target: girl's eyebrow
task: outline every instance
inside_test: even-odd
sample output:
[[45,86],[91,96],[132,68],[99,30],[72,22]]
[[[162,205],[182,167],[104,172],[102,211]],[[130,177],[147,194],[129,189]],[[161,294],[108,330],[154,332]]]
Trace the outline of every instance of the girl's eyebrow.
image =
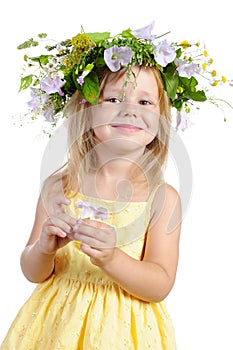
[[111,89],[105,88],[103,92],[104,95],[109,94],[120,94],[118,93],[122,91],[122,88],[118,88],[114,87],[115,88],[109,88]]
[[[122,88],[113,87],[108,90],[109,89],[104,89],[104,95],[109,94],[118,94],[122,92]],[[140,95],[149,96],[153,96],[157,97],[150,91],[146,90],[139,90],[138,93]]]
[[152,92],[145,90],[140,90],[139,93],[140,95],[147,96],[155,96]]

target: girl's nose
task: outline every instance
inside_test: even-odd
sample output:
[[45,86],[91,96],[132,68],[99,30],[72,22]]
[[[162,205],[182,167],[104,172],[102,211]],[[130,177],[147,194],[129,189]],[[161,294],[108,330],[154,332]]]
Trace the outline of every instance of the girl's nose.
[[137,106],[131,103],[124,103],[123,109],[122,113],[124,117],[137,117],[138,115],[138,113]]

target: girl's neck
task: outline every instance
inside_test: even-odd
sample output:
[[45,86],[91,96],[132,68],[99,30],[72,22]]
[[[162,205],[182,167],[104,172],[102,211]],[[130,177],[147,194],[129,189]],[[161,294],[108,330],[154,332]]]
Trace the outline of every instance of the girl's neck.
[[121,178],[129,178],[136,167],[138,168],[139,161],[143,155],[146,147],[140,147],[131,150],[127,152],[115,152],[111,147],[99,144],[95,149],[96,157],[96,162],[97,174],[98,174],[104,177]]
[[125,180],[129,179],[133,171],[136,166],[134,162],[130,159],[116,159],[118,158],[107,161],[98,167],[98,169],[96,173],[96,176],[104,179],[109,180],[115,181],[125,179]]
[[[85,175],[85,181],[82,181],[81,192],[87,195],[92,197],[96,197],[108,200],[127,201],[145,201],[148,196],[148,185],[146,176],[136,163],[134,163],[130,160],[115,159],[108,162],[101,167],[95,172],[90,172]],[[134,175],[138,173],[138,177],[135,180]],[[89,186],[91,182],[92,186]]]

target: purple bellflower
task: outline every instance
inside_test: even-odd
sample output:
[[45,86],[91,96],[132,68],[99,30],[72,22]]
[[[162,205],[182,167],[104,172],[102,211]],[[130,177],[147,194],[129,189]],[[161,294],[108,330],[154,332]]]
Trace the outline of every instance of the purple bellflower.
[[166,65],[174,60],[176,56],[176,52],[175,48],[168,44],[166,40],[162,40],[155,48],[154,57],[156,62],[162,66],[162,67],[166,67]]
[[178,65],[177,70],[179,74],[179,76],[184,77],[190,78],[191,77],[195,75],[200,69],[198,64],[185,62],[185,61],[178,59],[177,61]]
[[120,70],[121,66],[127,66],[131,60],[132,56],[133,58],[134,53],[130,48],[126,47],[119,47],[115,45],[114,46],[109,48],[110,49],[105,49],[104,54],[104,59],[106,64],[112,72],[116,72],[116,71]]
[[30,108],[35,112],[40,112],[42,109],[44,105],[47,101],[49,97],[49,95],[45,93],[41,93],[41,91],[40,89],[32,88],[31,86],[31,95],[32,99],[28,102],[27,103]]
[[193,124],[188,115],[184,110],[177,112],[176,125],[176,131],[180,130],[183,131],[190,127]]
[[41,81],[41,89],[47,93],[48,94],[50,94],[58,92],[59,95],[61,96],[65,95],[64,94],[61,89],[61,88],[65,83],[66,81],[61,79],[61,78],[57,76],[53,78],[54,77],[49,76],[48,77],[42,80]]
[[132,30],[132,34],[137,38],[140,39],[144,39],[153,41],[156,37],[156,36],[151,34],[152,29],[153,31],[154,25],[154,20],[152,23],[142,28],[136,30]]

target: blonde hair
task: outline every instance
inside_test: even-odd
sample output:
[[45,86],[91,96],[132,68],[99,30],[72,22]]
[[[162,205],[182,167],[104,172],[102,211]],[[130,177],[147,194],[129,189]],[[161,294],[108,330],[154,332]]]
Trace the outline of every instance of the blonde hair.
[[[77,190],[81,179],[84,174],[94,169],[95,165],[95,153],[93,151],[98,142],[91,127],[90,121],[93,110],[93,106],[87,102],[82,105],[82,98],[77,90],[64,109],[64,114],[67,118],[68,138],[68,152],[66,164],[60,169],[63,183],[64,193],[68,196],[72,190]],[[146,146],[146,151],[143,158],[140,161],[139,167],[143,169],[143,173],[146,177],[152,187],[156,185],[161,179],[163,170],[165,166],[167,158],[170,132],[171,118],[170,101],[164,88],[160,72],[153,67],[142,67],[152,70],[158,87],[160,111],[159,126],[158,133],[151,143]],[[115,74],[107,69],[99,74],[100,84],[100,100],[109,76]],[[139,180],[140,176],[134,172],[132,176],[133,181]],[[126,74],[122,69],[118,74],[120,79],[121,74]]]

